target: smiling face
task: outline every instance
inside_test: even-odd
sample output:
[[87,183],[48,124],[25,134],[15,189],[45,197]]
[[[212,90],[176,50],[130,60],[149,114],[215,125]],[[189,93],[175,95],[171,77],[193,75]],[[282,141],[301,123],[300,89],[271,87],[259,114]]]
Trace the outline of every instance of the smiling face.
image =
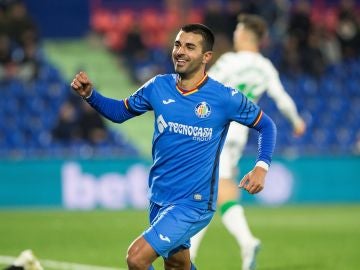
[[175,40],[173,49],[172,53],[172,57],[175,71],[182,77],[188,77],[200,72],[205,73],[205,65],[210,61],[212,52],[209,51],[207,52],[203,52],[203,40],[202,35],[189,32],[180,31],[177,36]]

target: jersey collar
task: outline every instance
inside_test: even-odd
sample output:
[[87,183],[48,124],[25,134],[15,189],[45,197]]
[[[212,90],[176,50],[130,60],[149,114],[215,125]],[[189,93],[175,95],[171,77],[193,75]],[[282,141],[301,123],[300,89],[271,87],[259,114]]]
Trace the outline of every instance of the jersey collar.
[[182,88],[178,85],[179,78],[177,75],[176,84],[176,88],[182,95],[186,96],[194,93],[198,91],[206,82],[208,78],[208,74],[206,73],[205,73],[203,78],[199,81],[193,89],[187,90],[186,90]]

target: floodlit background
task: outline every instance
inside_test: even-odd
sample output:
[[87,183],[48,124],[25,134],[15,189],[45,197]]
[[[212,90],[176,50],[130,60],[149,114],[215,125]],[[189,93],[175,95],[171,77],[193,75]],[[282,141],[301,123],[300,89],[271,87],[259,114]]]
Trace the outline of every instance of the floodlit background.
[[[125,269],[125,257],[128,244],[147,227],[147,175],[151,160],[153,115],[149,113],[121,125],[115,125],[103,119],[71,91],[69,86],[73,76],[80,70],[86,71],[97,89],[107,96],[120,99],[128,96],[153,75],[173,71],[169,56],[174,36],[182,24],[199,21],[212,28],[216,35],[215,58],[231,49],[232,33],[236,24],[236,17],[241,11],[263,15],[271,27],[262,50],[278,69],[285,88],[294,99],[308,126],[307,134],[300,138],[292,138],[290,125],[281,115],[272,101],[265,96],[259,104],[275,121],[278,127],[278,136],[274,162],[268,175],[265,190],[254,197],[244,193],[242,199],[253,233],[262,239],[263,245],[257,269],[360,269],[360,260],[357,255],[357,247],[360,242],[360,177],[358,171],[360,161],[360,1],[342,0],[293,1],[287,0],[139,0],[135,1],[121,0],[0,0],[0,266],[7,264],[24,249],[31,248],[49,270],[80,269],[63,262],[85,264],[86,269],[100,270]],[[228,236],[217,215],[202,245],[197,262],[198,269],[218,269],[231,270],[240,268],[240,254],[233,239]],[[253,164],[256,153],[256,134],[251,133],[245,156],[238,165],[244,174]],[[161,270],[161,260],[155,266]]]

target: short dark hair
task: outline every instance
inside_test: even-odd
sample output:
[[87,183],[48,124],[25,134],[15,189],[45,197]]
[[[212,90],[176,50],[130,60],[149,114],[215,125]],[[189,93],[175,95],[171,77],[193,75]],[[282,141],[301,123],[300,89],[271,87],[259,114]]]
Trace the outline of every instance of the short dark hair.
[[190,32],[201,35],[203,39],[203,52],[212,51],[214,46],[215,38],[213,32],[206,26],[202,24],[187,24],[182,27],[181,30],[188,33]]
[[261,17],[257,15],[251,14],[241,14],[239,15],[238,16],[238,23],[240,23],[244,25],[244,27],[254,33],[259,42],[262,40],[267,32],[267,25],[264,19]]

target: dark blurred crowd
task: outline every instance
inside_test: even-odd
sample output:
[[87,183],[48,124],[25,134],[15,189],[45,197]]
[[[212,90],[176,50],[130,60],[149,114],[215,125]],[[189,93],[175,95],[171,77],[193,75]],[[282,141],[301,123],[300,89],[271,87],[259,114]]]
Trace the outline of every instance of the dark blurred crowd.
[[162,8],[155,9],[146,7],[142,10],[123,9],[116,11],[100,7],[93,9],[92,26],[95,31],[103,36],[106,44],[114,51],[120,54],[125,61],[135,81],[141,83],[156,73],[171,71],[172,67],[169,58],[174,32],[183,24],[187,22],[200,22],[210,27],[216,33],[216,56],[232,49],[232,35],[237,23],[237,16],[241,13],[251,13],[263,16],[269,24],[269,35],[263,46],[263,53],[271,59],[281,72],[285,72],[291,75],[304,73],[319,77],[327,67],[338,63],[344,59],[359,57],[360,39],[360,23],[359,8],[354,0],[327,1],[323,0],[291,0],[215,0],[199,1],[182,0],[176,1],[164,0]]
[[[204,23],[214,31],[216,38],[213,62],[223,53],[233,49],[232,41],[238,15],[242,13],[258,14],[268,22],[269,32],[261,47],[262,53],[271,60],[279,71],[284,86],[296,101],[301,113],[307,121],[308,133],[300,139],[290,141],[285,131],[288,127],[271,103],[267,102],[260,105],[276,120],[280,130],[277,148],[281,153],[335,153],[350,152],[359,153],[360,123],[358,119],[360,105],[360,21],[359,6],[355,0],[199,0],[174,0],[152,1],[140,8],[131,6],[130,2],[125,6],[107,8],[105,0],[99,2],[105,5],[93,6],[91,20],[92,29],[125,64],[135,83],[141,84],[156,74],[161,73],[174,72],[170,55],[173,45],[174,36],[183,24],[193,22]],[[250,141],[247,147],[256,146],[256,142]]]
[[104,120],[93,108],[78,97],[71,93],[68,83],[62,77],[58,69],[47,61],[46,57],[42,50],[42,46],[38,26],[29,14],[25,3],[21,0],[0,0],[0,90],[1,94],[0,101],[0,156],[32,156],[52,153],[62,155],[68,153],[68,148],[72,149],[69,153],[75,156],[85,151],[80,149],[86,149],[86,154],[94,152],[98,149],[109,150],[108,155],[122,153],[135,154],[136,150],[127,145],[120,135],[110,130],[106,125]]
[[0,3],[0,80],[5,80],[15,78],[30,80],[37,76],[40,57],[38,30],[36,25],[28,13],[26,7],[22,1],[18,0],[1,0]]
[[104,144],[108,138],[109,135],[104,121],[96,111],[91,106],[74,95],[72,95],[61,105],[57,122],[52,131],[52,135],[55,140],[66,142],[72,142],[84,140],[85,141],[92,145]]
[[[308,116],[309,133],[301,141],[297,141],[299,150],[312,153],[314,143],[318,147],[323,145],[323,151],[331,150],[360,152],[360,139],[360,125],[358,118],[360,111],[360,60],[359,56],[360,44],[360,23],[359,8],[354,0],[292,0],[165,0],[161,1],[143,1],[144,6],[135,8],[131,6],[130,1],[111,1],[118,3],[129,3],[126,7],[116,8],[103,5],[93,6],[90,19],[92,29],[127,67],[134,82],[142,83],[156,74],[174,71],[170,56],[173,45],[174,36],[183,24],[191,22],[201,22],[212,28],[216,35],[215,54],[214,60],[224,52],[232,50],[232,35],[237,23],[237,16],[241,13],[252,13],[262,15],[269,24],[269,34],[262,47],[263,53],[270,58],[279,70],[286,88],[296,100],[301,111]],[[0,0],[0,86],[2,94],[0,100],[0,155],[7,155],[15,150],[27,151],[32,155],[32,150],[57,151],[61,154],[64,146],[78,151],[80,145],[87,149],[103,146],[109,156],[118,148],[118,153],[135,154],[136,150],[117,133],[112,132],[105,124],[103,119],[89,106],[69,91],[68,84],[57,69],[46,60],[41,48],[38,28],[21,0]],[[284,150],[295,142],[287,142],[281,138]]]
[[321,76],[327,66],[336,64],[345,59],[351,59],[359,56],[360,44],[360,28],[359,11],[355,1],[351,0],[343,0],[339,1],[338,5],[330,8],[320,7],[314,8],[309,1],[302,0],[296,2],[291,10],[285,40],[283,44],[283,55],[280,69],[295,73],[303,72]]

